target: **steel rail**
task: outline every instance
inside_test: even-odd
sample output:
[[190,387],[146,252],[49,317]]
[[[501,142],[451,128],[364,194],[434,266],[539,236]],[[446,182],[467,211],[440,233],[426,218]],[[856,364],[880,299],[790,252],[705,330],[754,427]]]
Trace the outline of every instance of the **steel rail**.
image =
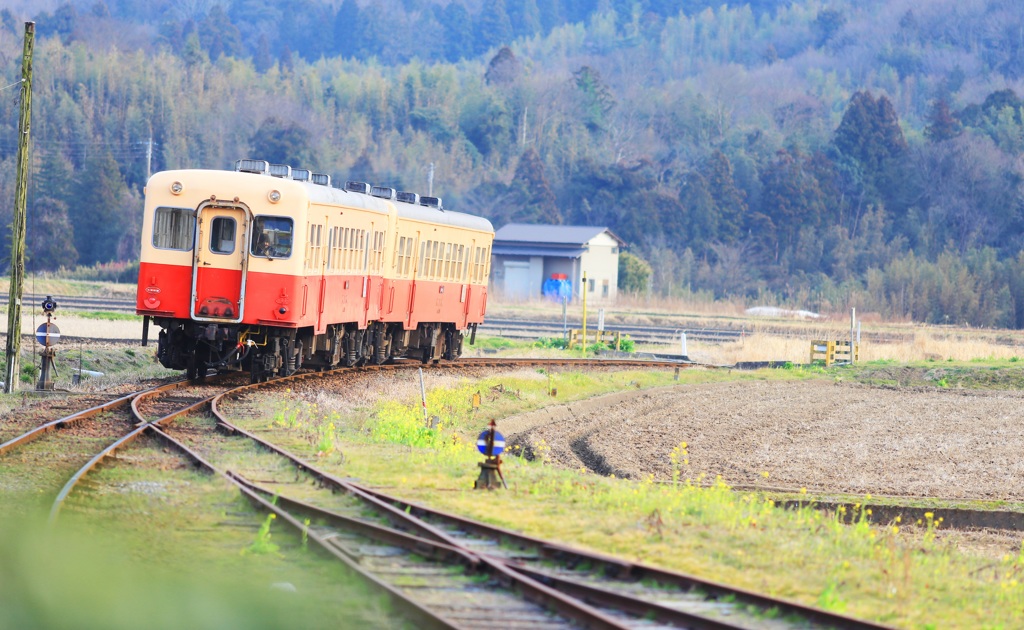
[[150,431],[156,436],[179,450],[201,467],[222,477],[238,488],[240,492],[267,512],[275,514],[294,529],[298,533],[307,537],[349,569],[386,593],[391,601],[407,612],[412,613],[420,627],[431,628],[458,628],[406,596],[391,585],[364,570],[357,563],[307,527],[292,515],[266,499],[246,484],[240,483],[237,476],[228,471],[220,469],[187,446],[164,431],[153,423],[140,428]]
[[605,576],[632,581],[653,580],[660,583],[673,585],[688,590],[698,589],[717,597],[732,596],[743,602],[765,609],[777,608],[784,614],[794,614],[811,621],[839,628],[878,630],[889,627],[816,608],[788,600],[776,598],[702,578],[638,563],[633,563],[537,538],[401,499],[373,490],[355,482],[347,482],[352,486],[392,503],[402,511],[410,514],[444,521],[464,531],[500,542],[512,543],[521,547],[534,550],[538,555],[557,561],[568,559],[575,563],[586,563],[603,566]]
[[[246,436],[268,450],[287,458],[297,467],[308,472],[321,482],[364,499],[383,511],[385,516],[396,525],[404,525],[422,533],[426,537],[454,547],[464,548],[463,544],[439,528],[422,521],[421,515],[442,520],[465,530],[499,542],[510,541],[522,547],[534,549],[547,558],[560,561],[568,559],[573,563],[587,562],[604,566],[606,576],[632,581],[648,579],[690,590],[700,589],[717,597],[733,596],[742,601],[766,609],[775,608],[830,627],[878,630],[887,627],[769,596],[697,577],[624,561],[554,543],[398,499],[349,480],[340,479],[319,469],[293,454],[229,422],[220,411],[220,402],[226,397],[235,395],[240,390],[232,390],[217,397],[211,404],[211,411],[217,419],[218,425],[228,432]],[[616,598],[603,599],[599,589],[553,576],[545,576],[554,589],[560,587],[575,593],[586,592],[607,606]],[[632,600],[622,608],[624,612],[636,613],[637,604]],[[644,614],[670,615],[669,609],[655,608]],[[505,563],[480,553],[482,560]],[[713,625],[714,620],[696,616],[694,617]]]
[[41,425],[5,442],[0,445],[0,456],[4,455],[18,447],[24,445],[42,437],[48,433],[57,430],[103,413],[129,404],[132,398],[146,390],[137,391],[113,400]]
[[[146,426],[175,446],[205,468],[228,478],[251,497],[254,492],[277,497],[277,504],[261,501],[263,505],[284,518],[287,514],[281,504],[300,509],[305,513],[334,521],[371,538],[431,557],[454,557],[468,568],[484,571],[503,584],[520,592],[522,596],[579,623],[588,628],[622,629],[626,626],[582,600],[567,593],[565,585],[548,579],[546,583],[508,565],[502,560],[473,552],[437,528],[401,512],[388,503],[304,462],[288,452],[226,422],[211,403],[211,410],[218,419],[218,426],[242,435],[286,458],[299,468],[308,472],[332,487],[345,491],[373,505],[390,521],[425,533],[431,538],[422,538],[354,519],[263,489],[233,472],[220,470],[187,447],[152,424]],[[662,620],[684,623],[693,628],[734,629],[740,626],[715,621],[699,615],[674,610],[620,594],[599,598],[597,590],[590,590],[590,603],[641,617],[650,614]],[[290,518],[287,522],[298,523],[298,519]]]
[[[132,395],[130,407],[133,415],[139,421],[132,430],[113,443],[106,447],[94,456],[67,481],[56,497],[51,507],[48,519],[48,525],[54,526],[66,500],[84,477],[105,459],[114,456],[119,449],[131,443],[141,435],[149,425],[158,425],[172,420],[177,417],[188,413],[209,403],[215,395],[164,416],[151,422],[146,420],[138,409],[138,405],[140,401],[168,391],[196,385],[188,381],[177,381]],[[221,375],[220,380],[225,380],[227,375]],[[216,381],[207,384],[215,385]]]

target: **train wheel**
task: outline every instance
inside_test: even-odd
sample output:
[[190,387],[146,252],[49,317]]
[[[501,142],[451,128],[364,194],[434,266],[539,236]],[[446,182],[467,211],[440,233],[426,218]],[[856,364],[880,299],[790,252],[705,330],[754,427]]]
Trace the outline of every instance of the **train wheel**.
[[198,378],[197,359],[195,350],[187,356],[186,377],[189,381],[196,381]]

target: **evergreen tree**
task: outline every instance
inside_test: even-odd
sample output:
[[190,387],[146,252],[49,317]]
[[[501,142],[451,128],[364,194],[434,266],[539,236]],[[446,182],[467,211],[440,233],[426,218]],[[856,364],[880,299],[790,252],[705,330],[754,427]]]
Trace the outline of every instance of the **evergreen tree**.
[[622,292],[636,295],[648,292],[650,288],[650,282],[653,270],[650,264],[640,256],[627,252],[620,252],[618,262],[618,289]]
[[264,74],[274,66],[274,59],[271,53],[269,41],[265,33],[261,33],[258,39],[253,52],[253,62],[257,71]]
[[800,228],[817,228],[825,211],[822,195],[817,181],[803,163],[799,155],[783,150],[778,153],[775,161],[762,172],[763,187],[762,208],[775,227],[778,241],[778,247],[775,259],[779,260],[778,256],[789,252],[796,246]]
[[119,167],[110,151],[93,154],[86,162],[85,167],[77,180],[75,200],[69,211],[74,237],[74,245],[79,254],[79,263],[86,265],[112,261],[116,256],[116,249],[125,226],[125,218],[120,213],[125,186]]
[[590,131],[602,131],[606,128],[608,116],[616,104],[610,90],[601,77],[599,72],[588,66],[583,66],[573,74],[574,81],[580,95],[583,112],[583,122]]
[[485,2],[483,8],[474,25],[474,52],[481,55],[491,49],[511,42],[513,37],[512,25],[506,10],[505,0],[490,0]]
[[543,163],[535,150],[531,146],[521,156],[510,188],[514,196],[510,204],[513,208],[506,222],[518,222],[555,225],[563,223],[555,196],[545,175]]
[[707,189],[716,207],[719,220],[715,239],[729,243],[736,241],[740,236],[747,211],[746,196],[744,192],[736,186],[733,177],[733,168],[727,156],[720,149],[715,149],[712,153],[704,167],[703,171],[707,182]]
[[356,0],[343,0],[334,20],[334,49],[342,58],[362,58],[362,52],[363,22],[361,10]]
[[[541,13],[536,0],[512,0],[507,6],[507,11],[512,27],[513,38],[530,38],[541,32]],[[543,4],[549,0],[541,0]]]
[[[679,202],[684,210],[681,219],[683,228],[681,238],[673,238],[674,235],[666,234],[670,246],[680,251],[684,247],[690,248],[699,255],[703,255],[710,244],[720,238],[720,218],[719,210],[709,190],[707,180],[699,172],[690,172],[685,177],[679,195]],[[675,230],[665,230],[670,232]]]
[[894,109],[890,101],[884,95],[875,100],[868,91],[860,91],[853,96],[835,133],[834,145],[842,153],[858,161],[861,165],[867,178],[878,185],[879,178],[894,159],[902,155],[908,147]]
[[68,216],[68,207],[63,201],[50,197],[43,197],[34,202],[28,214],[25,249],[29,254],[26,260],[26,269],[30,271],[50,271],[64,268],[73,268],[77,262],[79,255],[74,243],[74,231]]
[[561,0],[543,0],[539,5],[539,16],[541,31],[545,35],[551,32],[555,28],[563,24],[565,20]]
[[470,57],[473,53],[474,37],[470,15],[461,1],[457,0],[446,5],[441,13],[441,23],[444,28],[444,38],[445,42],[444,51],[445,59],[451,62],[456,62],[462,59]]
[[239,58],[243,56],[244,50],[241,33],[237,27],[233,24],[221,5],[214,5],[207,17],[199,25],[198,34],[200,43],[211,61],[215,61],[224,56]]
[[379,181],[377,172],[373,164],[368,150],[364,149],[349,169],[347,180],[374,184]]
[[507,46],[503,46],[489,62],[487,71],[485,74],[485,80],[488,84],[497,85],[507,85],[513,83],[518,78],[521,71],[521,64],[511,49]]
[[296,167],[317,163],[312,146],[312,138],[310,133],[304,128],[293,122],[283,122],[275,117],[269,117],[262,122],[258,130],[250,139],[252,150],[252,155],[272,163],[289,165]]
[[940,98],[933,102],[928,118],[929,123],[924,132],[925,136],[932,142],[939,142],[954,138],[962,132],[962,126],[959,121],[953,116],[950,110],[948,101],[944,98]]

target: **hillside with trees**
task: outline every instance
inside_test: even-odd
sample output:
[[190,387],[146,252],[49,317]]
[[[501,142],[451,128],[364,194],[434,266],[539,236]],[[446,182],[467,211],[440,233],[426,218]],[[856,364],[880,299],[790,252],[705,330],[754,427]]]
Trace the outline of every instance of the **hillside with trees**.
[[[138,247],[142,192],[148,172],[173,168],[229,168],[236,158],[251,157],[423,193],[432,169],[434,191],[448,207],[489,217],[497,226],[512,221],[607,225],[654,271],[648,292],[705,299],[736,298],[828,312],[853,306],[895,319],[1024,328],[1024,162],[1024,16],[1010,0],[913,2],[909,0],[751,2],[733,6],[695,0],[490,0],[300,0],[296,2],[88,0],[0,11],[0,64],[8,85],[19,77],[23,20],[37,21],[28,266],[37,270],[135,259]],[[7,86],[0,103],[0,196],[12,199],[17,135],[17,89]]]

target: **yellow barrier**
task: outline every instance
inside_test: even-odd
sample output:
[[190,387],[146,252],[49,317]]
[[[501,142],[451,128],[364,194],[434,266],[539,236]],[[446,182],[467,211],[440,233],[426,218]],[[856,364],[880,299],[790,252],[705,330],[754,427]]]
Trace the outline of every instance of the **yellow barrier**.
[[[591,330],[586,333],[587,346],[591,343],[604,343],[608,345],[614,344],[614,350],[620,350],[621,338],[621,333],[618,331],[599,331]],[[579,329],[570,330],[568,347],[571,349],[582,342],[583,336],[583,331]]]
[[810,362],[813,363],[816,359],[824,359],[826,367],[830,366],[837,361],[852,363],[859,361],[859,344],[852,344],[852,353],[851,350],[851,341],[845,341],[815,340],[811,342],[810,351]]

